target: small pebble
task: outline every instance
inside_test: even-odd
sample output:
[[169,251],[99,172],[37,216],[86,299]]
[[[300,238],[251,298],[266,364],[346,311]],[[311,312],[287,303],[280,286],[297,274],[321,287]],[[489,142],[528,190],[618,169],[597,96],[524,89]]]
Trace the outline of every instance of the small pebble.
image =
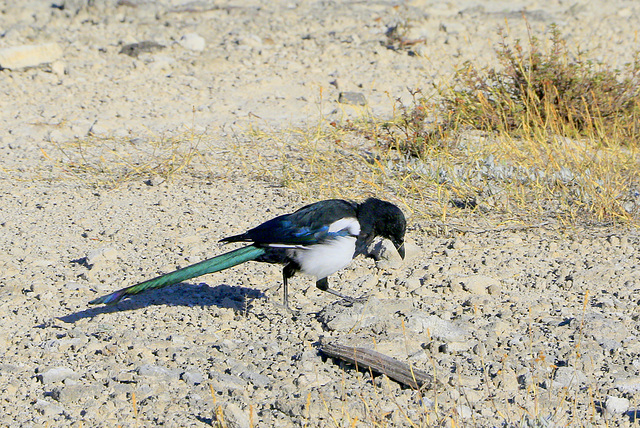
[[338,102],[342,104],[354,105],[361,106],[366,106],[367,102],[364,94],[357,92],[341,92],[339,95]]

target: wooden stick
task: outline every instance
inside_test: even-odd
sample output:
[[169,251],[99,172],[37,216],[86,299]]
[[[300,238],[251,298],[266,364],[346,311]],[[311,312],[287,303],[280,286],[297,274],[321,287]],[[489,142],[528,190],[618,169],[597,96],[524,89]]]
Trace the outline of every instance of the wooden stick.
[[383,374],[396,381],[415,389],[431,389],[434,385],[434,380],[433,376],[421,370],[413,368],[408,364],[397,360],[391,357],[369,349],[357,347],[352,347],[336,343],[323,343],[319,349],[329,357],[338,358],[356,365],[356,368],[365,368]]

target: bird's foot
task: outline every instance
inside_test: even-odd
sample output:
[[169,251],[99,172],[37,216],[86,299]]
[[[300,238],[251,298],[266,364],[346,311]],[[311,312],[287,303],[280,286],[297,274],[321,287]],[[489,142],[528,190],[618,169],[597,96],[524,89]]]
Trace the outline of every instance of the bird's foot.
[[354,303],[365,303],[371,298],[371,294],[369,293],[367,294],[365,294],[359,297],[354,299]]
[[332,294],[349,303],[349,304],[362,303],[366,302],[369,299],[370,295],[364,295],[358,298],[356,298],[349,296],[343,294],[331,289],[327,289],[323,291],[325,291]]
[[290,306],[286,303],[272,302],[273,305],[278,308],[284,310],[293,316],[298,317],[301,313],[301,311],[294,309],[290,308]]

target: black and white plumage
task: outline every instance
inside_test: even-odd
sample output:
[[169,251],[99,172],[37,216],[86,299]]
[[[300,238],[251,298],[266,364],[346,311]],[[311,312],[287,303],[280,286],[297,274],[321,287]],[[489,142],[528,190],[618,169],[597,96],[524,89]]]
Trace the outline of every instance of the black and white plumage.
[[220,242],[248,242],[250,245],[224,254],[93,300],[91,304],[114,303],[129,295],[136,294],[148,289],[159,288],[208,273],[215,272],[252,260],[262,262],[283,264],[284,305],[288,308],[288,281],[297,271],[316,277],[317,288],[343,298],[350,298],[329,288],[327,277],[348,265],[355,256],[366,254],[366,250],[377,235],[390,240],[404,259],[404,237],[406,229],[406,220],[401,210],[394,204],[372,197],[361,203],[337,199],[321,201],[303,207],[292,213],[279,216],[241,234],[225,238]]

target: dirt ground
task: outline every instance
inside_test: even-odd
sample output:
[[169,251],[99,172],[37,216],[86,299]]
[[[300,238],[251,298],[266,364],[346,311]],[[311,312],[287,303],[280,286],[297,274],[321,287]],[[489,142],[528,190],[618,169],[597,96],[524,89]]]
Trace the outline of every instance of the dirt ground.
[[[281,309],[281,270],[275,266],[251,263],[133,298],[112,307],[88,307],[87,302],[97,296],[227,251],[217,241],[311,202],[292,189],[249,177],[235,162],[233,146],[251,152],[251,132],[258,128],[268,133],[364,113],[364,107],[338,103],[340,92],[357,92],[365,96],[368,111],[378,117],[391,117],[397,99],[409,102],[411,89],[432,87],[444,81],[464,62],[494,63],[499,26],[515,38],[527,38],[527,24],[541,35],[554,22],[569,43],[617,66],[630,61],[637,46],[640,4],[626,1],[535,2],[469,1],[195,1],[5,1],[0,1],[0,49],[54,42],[62,53],[49,65],[0,70],[0,353],[0,424],[8,426],[206,426],[222,422],[230,427],[349,426],[494,426],[548,420],[563,426],[635,426],[640,388],[640,335],[637,312],[640,301],[639,236],[636,230],[542,227],[471,231],[432,236],[427,219],[411,221],[408,232],[411,250],[403,264],[361,259],[329,279],[344,294],[371,296],[366,303],[345,306],[316,289],[312,280],[298,275],[292,280],[291,301],[301,314],[295,316]],[[143,176],[113,188],[88,185],[55,162],[73,141],[93,136],[130,145],[187,133],[203,135],[215,174],[179,174],[170,182]],[[437,377],[439,386],[420,392],[322,356],[316,347],[320,340],[355,343],[404,361]],[[138,51],[124,45],[153,41]],[[402,47],[392,29],[410,44]]]

